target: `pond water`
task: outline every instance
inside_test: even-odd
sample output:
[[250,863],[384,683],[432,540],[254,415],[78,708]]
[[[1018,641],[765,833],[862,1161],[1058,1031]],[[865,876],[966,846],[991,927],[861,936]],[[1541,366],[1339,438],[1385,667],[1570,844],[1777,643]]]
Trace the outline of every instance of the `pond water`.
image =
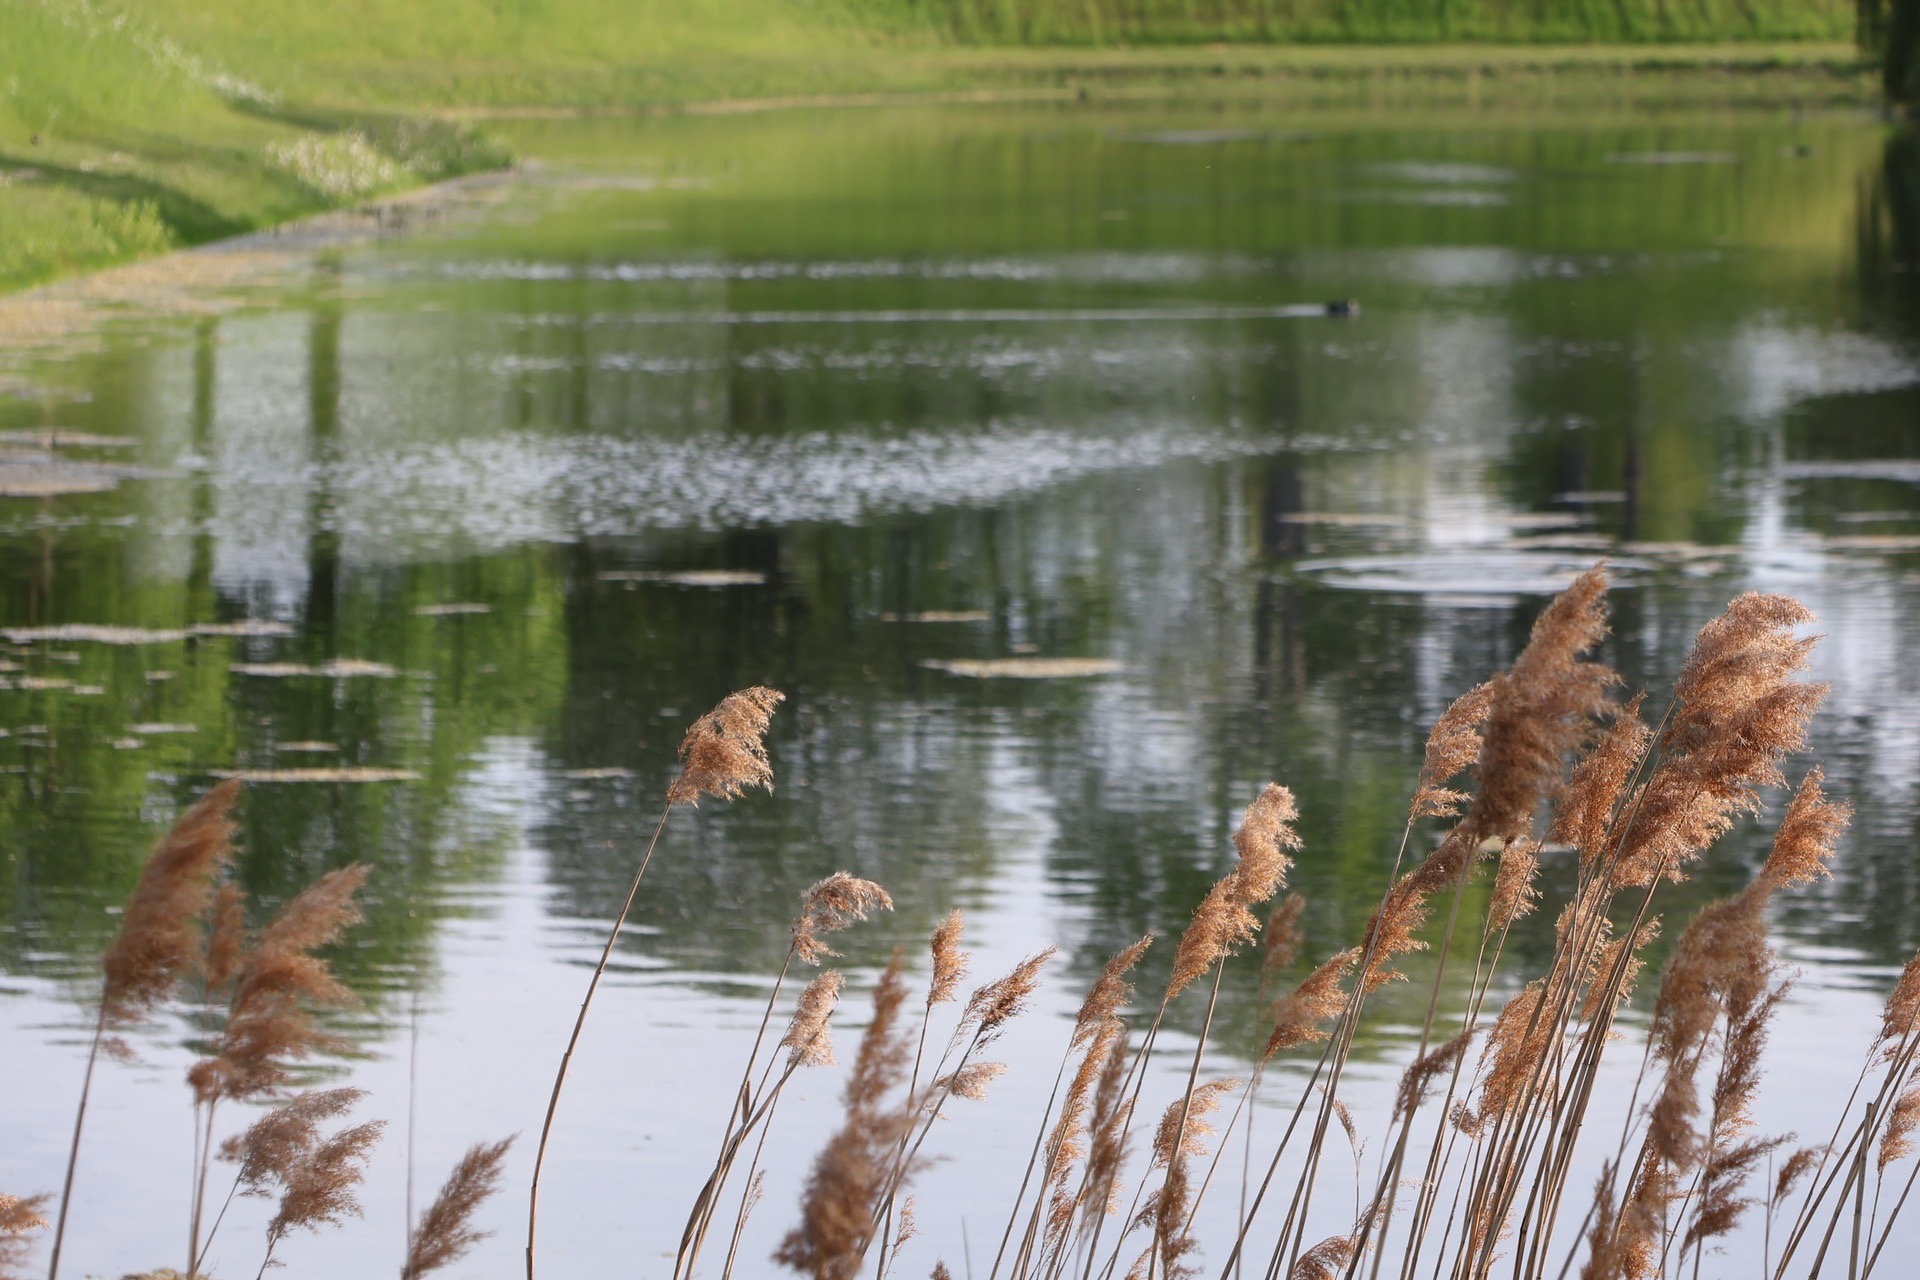
[[[1776,937],[1800,976],[1770,1050],[1762,1125],[1817,1133],[1864,1051],[1879,999],[1920,938],[1920,340],[1920,160],[1856,113],[1320,114],[1240,105],[915,108],[508,125],[533,167],[408,235],[284,247],[288,270],[237,305],[103,324],[83,342],[5,356],[1,479],[0,893],[0,1188],[57,1188],[102,952],[151,841],[220,770],[267,771],[242,799],[239,877],[263,914],[328,867],[371,863],[365,917],[336,963],[365,1004],[342,1021],[365,1055],[321,1077],[361,1084],[391,1126],[364,1191],[365,1221],[282,1248],[291,1275],[346,1276],[399,1266],[410,1133],[424,1195],[469,1142],[521,1133],[488,1241],[450,1275],[515,1274],[532,1146],[561,1046],[692,719],[731,689],[760,682],[787,692],[769,738],[778,791],[674,814],[581,1048],[545,1180],[541,1254],[552,1276],[665,1275],[806,885],[839,868],[883,882],[897,909],[845,934],[844,1062],[878,965],[960,906],[982,979],[1047,943],[1062,948],[1039,1000],[1001,1047],[1013,1070],[941,1131],[903,1274],[986,1272],[1073,1007],[1105,956],[1148,930],[1175,932],[1230,858],[1237,814],[1268,779],[1299,793],[1308,963],[1353,941],[1393,858],[1427,726],[1447,701],[1512,658],[1546,595],[1603,555],[1615,564],[1613,662],[1634,688],[1670,682],[1695,629],[1744,589],[1790,591],[1822,615],[1816,756],[1858,812],[1833,878],[1779,905]],[[189,1008],[157,1018],[97,1083],[68,1244],[73,1276],[180,1264],[193,1134],[181,1072],[203,1027]],[[783,1105],[742,1274],[767,1274],[808,1160],[834,1122],[839,1075],[818,1071]],[[1361,1120],[1377,1116],[1425,1006],[1416,981],[1376,1002],[1351,1089]],[[1242,1074],[1264,1010],[1253,964],[1229,977],[1208,1070]],[[1744,882],[1767,835],[1743,828],[1673,900],[1669,919]],[[213,1273],[252,1274],[268,1206],[245,1202],[220,1230]],[[1084,659],[1082,672],[1032,680],[980,674],[973,660]],[[1551,944],[1549,910],[1514,945],[1533,961]],[[1169,1096],[1186,1065],[1173,1051],[1152,1087]],[[1166,1042],[1191,1050],[1198,1000]],[[66,624],[155,632],[34,634]]]

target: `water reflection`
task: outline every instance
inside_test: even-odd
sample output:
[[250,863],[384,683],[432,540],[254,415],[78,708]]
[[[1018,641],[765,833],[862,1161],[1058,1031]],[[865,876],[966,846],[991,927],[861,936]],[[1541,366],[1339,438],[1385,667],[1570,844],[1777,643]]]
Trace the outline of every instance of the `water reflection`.
[[[379,1028],[405,1019],[408,991],[460,988],[442,953],[494,930],[515,949],[497,962],[569,983],[654,821],[684,723],[733,687],[768,682],[791,695],[772,733],[778,797],[676,819],[619,973],[696,993],[673,1008],[702,1034],[729,1027],[785,950],[784,921],[805,884],[840,867],[885,882],[901,905],[889,926],[849,936],[850,962],[868,966],[960,904],[1013,947],[1057,939],[1076,979],[1144,931],[1176,929],[1227,858],[1232,818],[1269,777],[1301,794],[1309,961],[1353,938],[1392,857],[1426,725],[1444,703],[1516,653],[1542,596],[1603,554],[1618,568],[1612,660],[1633,686],[1667,682],[1697,625],[1743,588],[1792,590],[1827,619],[1820,673],[1835,684],[1816,750],[1861,815],[1836,879],[1782,908],[1786,933],[1821,983],[1857,984],[1860,963],[1896,964],[1920,939],[1913,846],[1920,761],[1915,555],[1920,555],[1920,353],[1914,325],[1915,149],[1861,121],[1557,125],[1466,133],[1349,128],[1305,138],[1257,128],[1144,147],[1099,117],[910,112],[754,121],[589,125],[545,144],[580,169],[665,156],[713,184],[533,184],[487,226],[436,239],[323,252],[281,306],[112,334],[91,354],[25,365],[42,394],[0,403],[0,427],[126,436],[134,449],[55,444],[62,456],[134,467],[112,492],[0,500],[0,606],[9,625],[284,621],[292,634],[14,645],[0,698],[1,965],[66,996],[68,1024],[147,841],[216,770],[318,767],[406,770],[411,783],[260,783],[246,805],[244,880],[266,909],[325,868],[360,859],[377,866],[364,942],[342,958]],[[1049,681],[964,678],[929,661],[1026,655],[1116,659],[1118,674]],[[1229,987],[1224,1044],[1254,1043],[1261,1003],[1250,971]],[[1689,893],[1701,900],[1738,882],[1757,842],[1742,836]],[[1365,304],[1351,322],[1288,309],[1350,294]],[[1547,919],[1511,944],[1524,957],[1545,954]]]

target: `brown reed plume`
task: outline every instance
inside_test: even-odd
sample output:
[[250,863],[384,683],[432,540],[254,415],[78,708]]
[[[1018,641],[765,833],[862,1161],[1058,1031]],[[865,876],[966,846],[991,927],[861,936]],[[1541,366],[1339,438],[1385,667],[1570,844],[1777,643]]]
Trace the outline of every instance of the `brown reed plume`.
[[683,771],[668,787],[667,804],[694,803],[704,794],[731,801],[752,786],[772,791],[773,775],[763,742],[773,712],[784,699],[782,692],[756,685],[729,695],[690,727],[678,751]]
[[819,1154],[803,1191],[800,1223],[783,1238],[774,1260],[817,1280],[853,1280],[861,1272],[866,1250],[879,1227],[878,1211],[901,1135],[911,1123],[911,1106],[891,1097],[905,1082],[913,1051],[912,1033],[898,1024],[907,993],[897,950],[874,990],[872,1017],[861,1040],[843,1095],[847,1118]]
[[73,1182],[94,1069],[101,1049],[118,1047],[105,1039],[109,1027],[130,1025],[171,995],[181,980],[197,971],[201,955],[201,929],[218,875],[231,862],[234,826],[227,815],[242,786],[237,779],[219,783],[191,807],[154,846],[122,917],[119,933],[103,958],[104,979],[100,1007],[83,1077],[51,1251],[48,1280],[57,1280]]
[[30,1252],[29,1233],[45,1229],[48,1225],[41,1213],[49,1197],[43,1194],[24,1198],[0,1193],[0,1280],[14,1280],[20,1273],[15,1269],[25,1265]]
[[[264,1097],[289,1082],[291,1064],[319,1052],[341,1052],[349,1043],[318,1028],[311,1009],[352,1005],[357,999],[333,974],[327,960],[313,953],[336,942],[345,929],[362,919],[353,898],[371,873],[365,865],[353,865],[327,874],[285,904],[248,949],[242,943],[220,942],[220,974],[231,975],[232,989],[223,1026],[210,1054],[190,1067],[187,1078],[194,1100],[198,1149],[196,1177],[191,1201],[188,1276],[196,1275],[204,1244],[201,1237],[208,1173],[214,1153],[212,1137],[219,1102]],[[234,927],[227,921],[220,932]]]
[[1188,1160],[1208,1154],[1206,1140],[1214,1131],[1207,1118],[1217,1107],[1223,1096],[1241,1085],[1236,1079],[1215,1079],[1188,1089],[1165,1111],[1152,1143],[1153,1163],[1167,1171],[1161,1187],[1148,1201],[1138,1219],[1153,1232],[1147,1255],[1146,1275],[1150,1278],[1157,1269],[1169,1280],[1183,1280],[1198,1273],[1186,1260],[1199,1250],[1191,1231],[1192,1194]]
[[667,787],[665,804],[596,965],[558,1067],[540,1133],[529,1186],[526,1261],[527,1280],[537,1280],[537,1230],[540,1182],[558,1104],[590,1007],[672,808],[680,802],[695,806],[702,795],[732,800],[753,786],[773,790],[773,775],[763,739],[772,714],[786,695],[765,686],[753,686],[729,695],[689,727],[678,750],[682,771]]
[[[1069,1228],[1084,1202],[1086,1183],[1077,1192],[1070,1189],[1074,1165],[1088,1156],[1088,1115],[1116,1044],[1125,1040],[1125,1026],[1118,1015],[1134,996],[1129,974],[1154,941],[1150,933],[1110,958],[1090,988],[1075,1017],[1071,1035],[995,1257],[992,1274],[998,1274],[1037,1168],[1042,1177],[1009,1271],[1018,1278],[1037,1264],[1041,1267],[1064,1245]],[[1059,1088],[1075,1049],[1084,1050],[1062,1099]]]
[[384,1121],[371,1121],[345,1129],[318,1142],[284,1172],[279,1205],[266,1230],[267,1250],[256,1280],[275,1264],[275,1254],[280,1243],[295,1230],[317,1231],[323,1226],[338,1226],[348,1217],[360,1217],[362,1211],[355,1194],[364,1177],[366,1163],[384,1128]]
[[[795,1070],[818,1060],[814,1047],[790,1053],[785,1071],[772,1081],[777,1053],[760,1064],[760,1056],[775,1008],[794,961],[817,965],[826,957],[839,955],[821,939],[867,918],[876,910],[892,910],[893,900],[881,886],[841,870],[811,885],[803,895],[801,911],[791,926],[789,948],[770,991],[756,1036],[751,1046],[713,1170],[697,1196],[683,1233],[674,1273],[676,1277],[691,1276],[738,1155],[752,1130],[770,1118],[785,1084]],[[807,1028],[804,1034],[825,1033],[825,1020],[840,992],[838,976],[827,985],[811,985],[802,997],[800,1010],[782,1043],[792,1050],[800,1019],[819,1016],[819,1026]],[[763,1128],[748,1174],[748,1196],[752,1194],[753,1173],[767,1138]],[[744,1198],[735,1228],[736,1244],[749,1208]],[[824,1047],[830,1062],[832,1049]]]
[[476,1143],[461,1157],[425,1214],[411,1232],[400,1280],[414,1280],[452,1264],[493,1233],[474,1229],[472,1219],[479,1206],[499,1190],[504,1159],[515,1138],[511,1136],[494,1143]]

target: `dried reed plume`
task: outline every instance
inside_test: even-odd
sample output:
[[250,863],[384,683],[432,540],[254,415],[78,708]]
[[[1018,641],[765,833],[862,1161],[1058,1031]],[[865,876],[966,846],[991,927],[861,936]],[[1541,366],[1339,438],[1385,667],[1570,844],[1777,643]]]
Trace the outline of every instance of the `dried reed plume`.
[[1304,941],[1304,931],[1300,921],[1306,904],[1304,896],[1296,892],[1281,899],[1273,908],[1264,927],[1261,969],[1261,983],[1263,992],[1272,978],[1292,965]]
[[1143,1209],[1140,1220],[1154,1229],[1147,1274],[1154,1274],[1155,1262],[1168,1280],[1176,1280],[1196,1274],[1184,1261],[1199,1248],[1191,1233],[1192,1197],[1187,1160],[1208,1153],[1205,1139],[1214,1132],[1206,1118],[1218,1105],[1222,1097],[1239,1086],[1239,1080],[1216,1079],[1191,1088],[1170,1106],[1161,1119],[1152,1144],[1153,1163],[1168,1170],[1162,1186]]
[[761,787],[771,792],[774,779],[763,741],[772,713],[785,696],[778,691],[758,685],[729,695],[690,726],[678,750],[683,772],[668,786],[667,804],[694,803],[703,795],[730,800],[739,797],[747,787]]
[[1354,1259],[1354,1240],[1348,1236],[1334,1236],[1320,1242],[1300,1256],[1289,1273],[1289,1280],[1336,1280]]
[[155,846],[123,915],[120,933],[104,957],[103,1011],[108,1025],[124,1025],[167,998],[181,979],[197,971],[201,956],[201,925],[207,914],[216,876],[231,861],[234,826],[227,816],[241,786],[238,780],[226,780],[204,795]]
[[319,1051],[338,1051],[345,1042],[318,1029],[308,1009],[354,1004],[354,994],[336,979],[327,961],[312,952],[335,942],[343,931],[361,918],[353,897],[370,874],[370,867],[354,865],[331,872],[288,902],[262,932],[236,973],[227,1019],[213,1054],[191,1067],[187,1076],[197,1104],[261,1096],[288,1081],[288,1063]]
[[23,1198],[0,1193],[0,1280],[15,1280],[16,1268],[24,1266],[30,1253],[28,1233],[46,1228],[48,1224],[40,1214],[50,1196],[44,1194]]
[[1243,944],[1257,937],[1261,922],[1250,908],[1271,898],[1282,885],[1293,862],[1288,851],[1297,850],[1301,843],[1292,826],[1299,814],[1291,791],[1269,782],[1249,807],[1233,839],[1240,858],[1236,866],[1217,882],[1202,901],[1177,946],[1165,999],[1169,1003],[1184,989]]
[[1278,1053],[1302,1044],[1325,1040],[1329,1034],[1322,1024],[1342,1013],[1349,995],[1341,984],[1361,959],[1361,950],[1356,947],[1338,953],[1324,961],[1290,993],[1275,1002],[1271,1012],[1272,1029],[1262,1054],[1263,1062]]
[[1540,895],[1534,883],[1539,869],[1539,843],[1525,838],[1508,843],[1500,855],[1491,898],[1486,917],[1485,930],[1488,936],[1505,930],[1516,920],[1530,913],[1536,907]]
[[1425,757],[1410,809],[1410,818],[1455,816],[1469,795],[1443,786],[1476,762],[1483,746],[1482,731],[1492,706],[1495,684],[1491,681],[1483,683],[1456,698],[1436,720],[1426,742]]
[[976,989],[970,998],[956,1035],[963,1035],[972,1030],[976,1045],[983,1046],[996,1038],[1006,1023],[1023,1011],[1037,986],[1040,972],[1057,951],[1057,947],[1050,946],[1019,963],[1006,975]]
[[102,1047],[118,1048],[105,1042],[107,1027],[128,1025],[170,995],[180,980],[200,966],[202,951],[200,930],[218,874],[231,862],[234,826],[227,815],[242,785],[237,779],[220,783],[194,804],[154,846],[122,918],[120,933],[103,958],[104,979],[101,1002],[82,1082],[51,1252],[48,1280],[56,1280],[94,1067]]
[[772,791],[772,772],[762,739],[773,712],[785,695],[756,685],[729,695],[690,727],[679,749],[683,772],[667,787],[666,803],[598,960],[556,1072],[537,1145],[529,1187],[527,1243],[525,1251],[527,1280],[537,1280],[537,1234],[540,1181],[560,1097],[591,1005],[673,806],[682,802],[694,805],[703,794],[732,800],[754,785]]
[[904,1083],[913,1053],[912,1035],[898,1024],[907,992],[897,951],[874,990],[872,1018],[862,1038],[844,1093],[846,1119],[818,1156],[802,1193],[801,1223],[783,1238],[774,1259],[818,1280],[852,1280],[860,1274],[866,1249],[879,1230],[878,1208],[901,1140],[911,1119],[907,1108],[889,1101],[890,1095]]
[[830,1035],[829,1021],[843,986],[843,976],[838,970],[826,970],[817,976],[803,991],[788,1029],[779,1044],[789,1049],[789,1067],[833,1064],[834,1058]]
[[1920,950],[1906,963],[1884,1007],[1879,1042],[1898,1041],[1920,1024]]
[[452,1264],[493,1233],[474,1229],[472,1219],[479,1206],[498,1191],[505,1155],[516,1138],[510,1137],[496,1142],[475,1144],[461,1157],[428,1210],[411,1233],[401,1280],[414,1280]]
[[1474,1032],[1468,1028],[1411,1062],[1403,1073],[1397,1094],[1393,1113],[1395,1118],[1411,1116],[1426,1100],[1436,1079],[1452,1072],[1470,1045]]
[[856,922],[865,920],[876,909],[892,910],[893,902],[886,890],[876,883],[839,871],[815,883],[803,896],[803,910],[792,926],[792,945],[794,957],[806,963],[818,964],[822,958],[839,956],[837,952],[820,940],[822,936],[845,928]]
[[937,1079],[932,1086],[934,1096],[950,1095],[973,1101],[984,1100],[988,1087],[1008,1069],[1004,1062],[987,1061],[967,1064],[956,1071]]
[[373,1121],[345,1129],[320,1142],[285,1174],[279,1208],[267,1228],[268,1251],[259,1273],[263,1277],[280,1242],[294,1230],[318,1231],[323,1226],[339,1225],[347,1218],[362,1215],[355,1193],[364,1176],[366,1162],[384,1127],[384,1121]]
[[929,946],[931,965],[931,975],[926,1003],[929,1008],[956,998],[958,986],[970,963],[970,954],[959,948],[964,928],[964,917],[956,908],[946,916],[931,935]]
[[1153,936],[1148,934],[1110,958],[1085,998],[1075,1018],[1071,1047],[1077,1047],[1096,1036],[1109,1020],[1117,1016],[1133,998],[1133,987],[1126,978],[1152,944]]
[[1728,830],[1737,816],[1758,811],[1760,787],[1783,785],[1778,761],[1805,746],[1807,724],[1827,686],[1792,680],[1805,666],[1814,640],[1794,637],[1793,629],[1814,621],[1812,613],[1791,598],[1748,593],[1731,602],[1726,613],[1703,626],[1675,685],[1675,705],[1660,741],[1664,755],[1658,767],[1629,799],[1635,817],[1613,837],[1613,882],[1620,886],[1644,886],[1658,879],[1683,879],[1685,865]]
[[1582,867],[1589,867],[1606,853],[1608,831],[1628,782],[1645,757],[1652,740],[1652,730],[1639,717],[1646,695],[1640,692],[1615,711],[1612,723],[1591,751],[1574,766],[1548,838],[1578,850]]
[[1127,1067],[1131,1057],[1124,1025],[1113,1038],[1095,1093],[1089,1124],[1090,1142],[1080,1204],[1083,1235],[1091,1232],[1103,1218],[1117,1212],[1122,1185],[1119,1177],[1126,1160],[1126,1133],[1134,1105],[1126,1090]]
[[362,1089],[350,1088],[305,1091],[266,1112],[241,1134],[227,1140],[220,1149],[221,1158],[239,1163],[237,1182],[240,1195],[269,1197],[274,1186],[286,1184],[296,1166],[310,1157],[319,1144],[322,1123],[344,1116],[366,1095]]

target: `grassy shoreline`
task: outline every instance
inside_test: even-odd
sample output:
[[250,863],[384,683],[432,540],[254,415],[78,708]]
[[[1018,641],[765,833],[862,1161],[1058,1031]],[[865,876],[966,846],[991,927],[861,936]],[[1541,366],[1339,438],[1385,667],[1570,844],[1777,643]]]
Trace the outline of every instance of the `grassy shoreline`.
[[[152,25],[62,22],[48,0],[0,0],[16,40],[0,56],[0,293],[255,231],[512,162],[511,150],[485,135],[485,120],[551,116],[731,112],[918,102],[1067,101],[1091,98],[1264,97],[1311,105],[1460,103],[1576,107],[1583,103],[1800,108],[1872,103],[1874,82],[1853,45],[1832,41],[1683,44],[1360,44],[978,47],[865,37],[732,52],[688,44],[684,57],[665,46],[646,58],[620,48],[595,61],[549,46],[511,60],[418,50],[316,48],[310,58],[264,48],[221,29],[199,33],[219,64],[188,53],[164,32],[191,28],[185,17],[166,24],[163,2]],[[220,67],[255,67],[259,80],[241,79]],[[110,93],[93,82],[111,74]]]

